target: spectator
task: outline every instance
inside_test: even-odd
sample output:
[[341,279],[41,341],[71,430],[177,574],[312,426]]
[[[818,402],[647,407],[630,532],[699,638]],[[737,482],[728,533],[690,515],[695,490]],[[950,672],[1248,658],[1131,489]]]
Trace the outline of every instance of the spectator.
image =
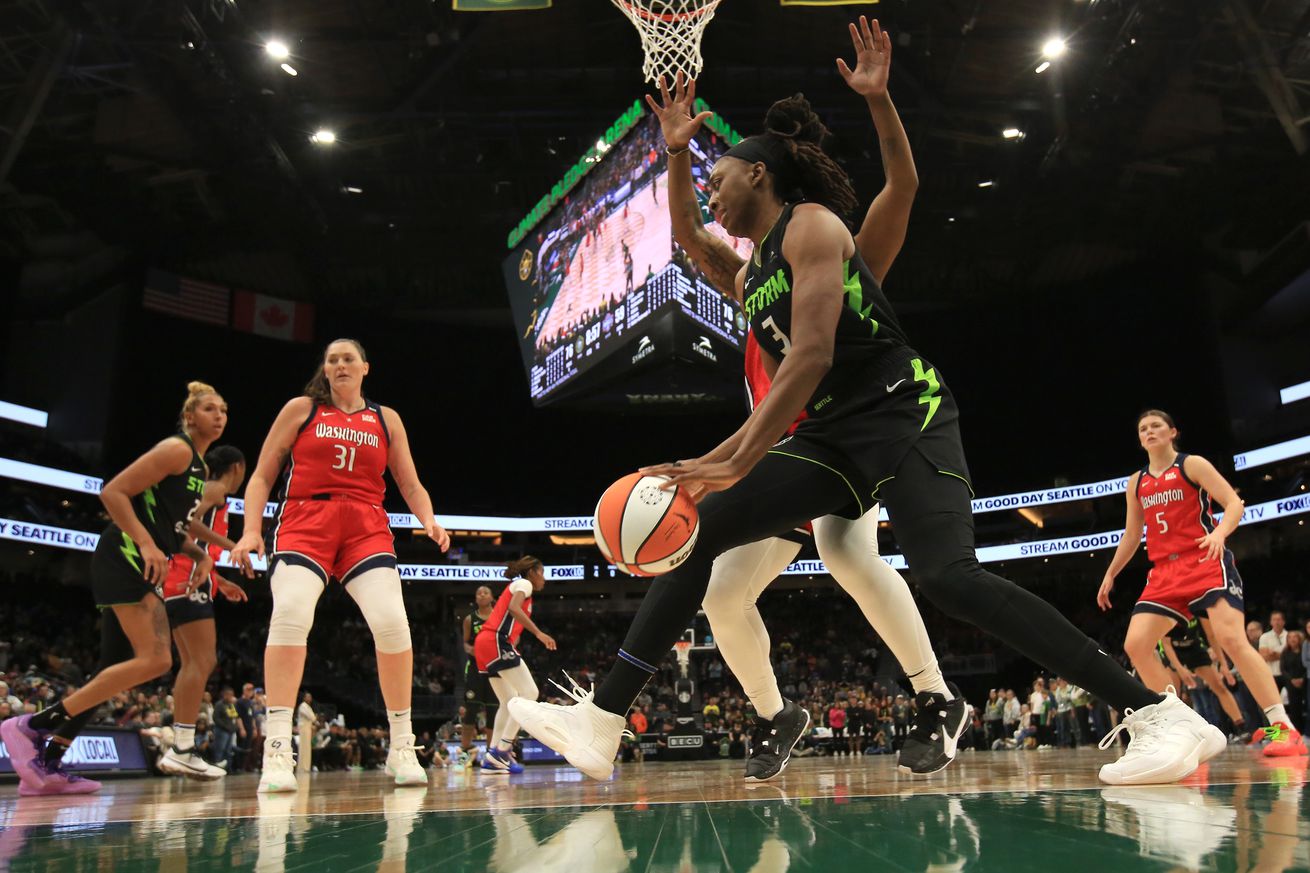
[[1273,611],[1270,616],[1270,630],[1263,633],[1259,638],[1258,647],[1261,654],[1269,664],[1271,670],[1281,689],[1282,685],[1281,656],[1287,645],[1287,634],[1284,614],[1279,611]]
[[1001,694],[994,688],[989,691],[988,699],[984,707],[983,718],[986,743],[989,748],[1001,735],[1002,731],[1003,713],[1005,702]]
[[241,771],[248,772],[255,770],[255,759],[253,755],[253,740],[255,736],[254,711],[254,687],[252,683],[245,683],[242,687],[241,697],[236,701],[237,712],[243,729],[239,734],[240,740],[238,747],[242,752]]
[[1281,656],[1281,671],[1287,703],[1286,709],[1290,717],[1300,722],[1296,727],[1303,731],[1307,728],[1304,715],[1306,710],[1306,689],[1307,671],[1302,659],[1301,651],[1305,641],[1303,636],[1298,630],[1287,633],[1286,646]]
[[245,737],[245,730],[239,716],[235,692],[230,686],[223,689],[221,698],[214,710],[214,763],[231,771],[237,748],[237,739]]
[[299,742],[299,755],[297,763],[297,773],[311,773],[312,762],[313,740],[318,724],[317,716],[312,706],[313,698],[311,692],[304,692],[301,702],[296,712]]
[[1012,737],[1019,727],[1022,705],[1013,689],[1007,689],[1005,693],[1005,704],[1003,710],[1003,716],[1004,732],[1006,737]]

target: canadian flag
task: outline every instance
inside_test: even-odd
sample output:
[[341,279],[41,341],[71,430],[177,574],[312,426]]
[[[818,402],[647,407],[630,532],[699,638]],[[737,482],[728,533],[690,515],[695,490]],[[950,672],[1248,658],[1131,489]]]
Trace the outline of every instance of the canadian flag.
[[293,301],[245,291],[236,291],[234,295],[234,312],[233,325],[236,329],[282,340],[307,343],[313,340],[314,305],[306,303]]

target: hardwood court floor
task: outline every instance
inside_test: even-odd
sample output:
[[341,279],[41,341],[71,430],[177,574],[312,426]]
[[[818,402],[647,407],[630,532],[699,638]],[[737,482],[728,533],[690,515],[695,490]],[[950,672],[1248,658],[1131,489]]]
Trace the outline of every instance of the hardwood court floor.
[[1102,787],[1094,774],[1107,755],[1092,750],[964,754],[948,771],[922,779],[899,774],[890,758],[797,758],[779,781],[749,789],[741,780],[742,761],[629,765],[610,783],[587,782],[569,768],[536,766],[515,778],[460,771],[434,771],[428,788],[395,789],[380,773],[317,773],[295,794],[257,797],[254,776],[234,776],[213,785],[162,779],[110,781],[96,797],[19,798],[13,785],[0,786],[0,871],[143,870],[169,872],[220,870],[293,871],[607,871],[698,871],[904,870],[1087,871],[1174,870],[1310,870],[1310,833],[1306,759],[1265,760],[1249,749],[1231,748],[1180,785],[1130,788]]

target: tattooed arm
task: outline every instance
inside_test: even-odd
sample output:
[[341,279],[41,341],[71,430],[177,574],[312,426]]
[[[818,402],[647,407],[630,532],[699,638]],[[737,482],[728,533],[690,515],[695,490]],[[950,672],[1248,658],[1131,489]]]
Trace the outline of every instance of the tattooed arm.
[[718,290],[726,296],[739,300],[735,278],[745,262],[728,243],[708,231],[704,226],[700,205],[696,196],[691,168],[692,155],[689,146],[692,137],[711,113],[703,111],[693,116],[695,81],[685,81],[680,73],[671,96],[664,80],[660,81],[662,104],[648,94],[647,102],[660,121],[668,152],[668,202],[675,239]]

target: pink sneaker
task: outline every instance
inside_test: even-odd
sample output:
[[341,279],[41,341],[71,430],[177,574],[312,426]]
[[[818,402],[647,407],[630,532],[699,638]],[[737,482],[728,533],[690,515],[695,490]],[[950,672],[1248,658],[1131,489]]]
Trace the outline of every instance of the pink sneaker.
[[41,772],[42,782],[39,786],[31,784],[25,779],[21,780],[18,792],[20,796],[59,795],[76,795],[93,793],[101,789],[101,783],[67,771],[59,765],[48,768],[40,758],[32,762],[33,768]]
[[43,787],[46,771],[39,766],[48,732],[30,727],[31,713],[7,719],[0,724],[0,739],[4,742],[13,767],[25,787],[38,788]]

